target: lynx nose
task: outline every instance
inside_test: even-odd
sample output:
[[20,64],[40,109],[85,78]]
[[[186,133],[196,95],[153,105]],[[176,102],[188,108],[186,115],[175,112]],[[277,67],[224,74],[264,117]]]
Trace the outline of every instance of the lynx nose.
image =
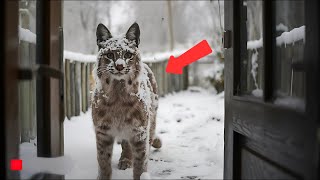
[[119,65],[116,65],[116,69],[119,71],[123,70],[124,68],[125,67],[121,64],[117,64]]
[[118,71],[122,71],[124,68],[126,63],[125,62],[123,59],[120,59],[116,60],[115,65],[115,67]]

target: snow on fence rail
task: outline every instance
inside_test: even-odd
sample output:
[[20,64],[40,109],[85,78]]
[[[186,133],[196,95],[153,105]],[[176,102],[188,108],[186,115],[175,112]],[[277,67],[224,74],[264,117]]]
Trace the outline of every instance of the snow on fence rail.
[[[79,53],[72,52],[68,51],[64,51],[64,76],[65,106],[65,113],[68,118],[79,115],[81,111],[86,112],[90,106],[90,102],[91,96],[90,91],[93,89],[94,81],[92,74],[93,67],[96,60],[96,55],[86,55]],[[188,69],[185,67],[183,75],[178,75],[166,74],[165,69],[167,64],[167,60],[169,57],[169,53],[156,53],[158,54],[142,56],[142,61],[146,63],[152,70],[155,75],[156,80],[158,84],[158,93],[162,96],[169,93],[186,89],[188,85]],[[179,51],[173,53],[173,55],[177,56],[183,53]]]

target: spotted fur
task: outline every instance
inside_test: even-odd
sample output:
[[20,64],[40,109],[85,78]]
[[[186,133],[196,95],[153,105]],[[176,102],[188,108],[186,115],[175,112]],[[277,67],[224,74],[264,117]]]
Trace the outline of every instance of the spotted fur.
[[[146,64],[142,63],[138,49],[140,32],[138,24],[134,23],[129,29],[125,37],[114,38],[108,29],[100,23],[97,28],[97,43],[99,50],[96,66],[94,70],[96,85],[92,99],[92,116],[96,135],[97,157],[99,166],[98,179],[110,179],[112,173],[111,162],[113,145],[116,138],[121,141],[122,151],[119,161],[118,168],[123,170],[133,166],[133,179],[140,179],[140,175],[147,170],[148,157],[150,146],[151,145],[157,148],[161,147],[161,139],[155,138],[156,118],[156,113],[158,106],[157,84],[151,70]],[[139,97],[140,90],[144,92],[150,100],[149,107],[146,99]],[[142,82],[143,75],[148,75]]]

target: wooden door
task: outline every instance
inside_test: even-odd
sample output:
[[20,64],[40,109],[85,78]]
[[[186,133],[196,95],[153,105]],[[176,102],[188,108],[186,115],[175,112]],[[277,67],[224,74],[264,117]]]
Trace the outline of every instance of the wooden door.
[[[36,36],[36,49],[37,53],[36,58],[36,65],[31,67],[26,67],[19,64],[19,43],[22,38],[19,41],[19,32],[23,27],[19,26],[19,1],[5,0],[2,5],[0,18],[4,25],[1,29],[1,41],[2,45],[0,49],[1,64],[0,69],[0,82],[1,86],[0,91],[1,100],[0,117],[0,146],[2,150],[0,157],[0,176],[3,179],[19,179],[19,171],[14,171],[10,170],[10,163],[12,159],[19,159],[19,145],[21,141],[21,135],[19,119],[19,104],[21,100],[19,96],[18,88],[19,81],[29,81],[34,78],[37,82],[36,94],[37,114],[37,151],[39,157],[54,157],[63,155],[63,122],[64,118],[63,93],[63,75],[61,71],[63,54],[62,23],[62,2],[45,0],[41,1],[37,1]],[[55,180],[63,176],[53,176]]]
[[319,156],[319,136],[317,140],[317,132],[319,128],[319,74],[319,22],[319,4],[317,0],[299,1],[242,1],[225,1],[225,28],[226,32],[225,69],[225,146],[224,179],[318,179]]

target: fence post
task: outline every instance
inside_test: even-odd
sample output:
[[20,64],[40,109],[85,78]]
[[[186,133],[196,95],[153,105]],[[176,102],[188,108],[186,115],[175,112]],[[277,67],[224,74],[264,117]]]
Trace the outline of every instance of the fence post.
[[87,86],[87,96],[88,106],[92,105],[91,104],[91,93],[89,92],[93,91],[93,87],[95,82],[94,81],[92,74],[93,66],[94,68],[94,63],[90,63],[87,68],[87,79],[88,77]]
[[[168,94],[169,93],[171,89],[171,85],[170,74],[166,73],[165,74],[165,79],[166,89],[165,94]],[[167,66],[166,65],[166,63],[163,63],[163,67]]]
[[67,78],[66,65],[66,61],[64,58],[62,62],[63,63],[62,66],[62,70],[64,75],[63,78],[63,84],[64,82],[63,89],[64,87],[63,91],[64,95],[63,93],[64,99],[64,113],[65,117],[63,118],[67,117],[67,119],[69,119],[68,114],[68,109],[67,105],[68,107],[67,96]]
[[188,80],[189,76],[188,78],[189,72],[188,73],[189,69],[187,65],[184,69],[183,80],[184,78],[183,82],[184,80],[183,86],[183,90],[186,90],[188,88],[189,82]]
[[[19,112],[18,117],[21,124],[21,142],[28,142],[36,137],[36,119],[35,96],[36,98],[35,91],[35,79],[28,81],[20,81],[18,86],[19,98],[19,105],[18,109]],[[20,41],[19,50],[20,50],[19,65],[26,68],[26,67],[31,68],[35,63],[35,45],[29,42],[24,41]],[[19,11],[20,24],[21,28],[30,29],[30,20],[29,13],[25,11]],[[20,4],[25,8],[28,11],[24,4]]]
[[81,80],[81,63],[79,62],[75,62],[75,116],[76,116],[80,115],[81,103],[81,84],[80,86]]
[[[29,139],[30,120],[31,122],[30,115],[30,107],[28,103],[29,103],[30,91],[29,86],[30,82],[28,81],[20,81],[19,84],[19,117],[21,125],[21,142],[29,142],[30,138]],[[29,65],[29,43],[21,40],[20,45],[20,55],[19,64],[24,67],[28,67]]]
[[71,116],[75,116],[75,62],[71,62],[70,65],[70,90],[71,106]]
[[70,60],[66,59],[65,60],[65,91],[66,93],[65,92],[66,107],[65,105],[66,109],[66,114],[68,119],[70,119],[72,115],[72,108],[71,91],[71,80],[70,82],[71,75],[70,71],[71,69],[70,64]]
[[[30,93],[31,115],[31,127],[32,125],[30,137],[32,138],[36,138],[37,134],[36,113],[37,115],[36,102],[36,78],[33,78],[30,82]],[[29,61],[31,66],[34,66],[36,63],[36,45],[34,44],[29,44]]]
[[157,63],[157,64],[159,71],[160,69],[159,77],[160,81],[159,86],[158,88],[160,92],[159,94],[162,96],[164,95],[164,82],[163,75],[165,72],[165,70],[160,62]]
[[[164,72],[162,76],[163,80],[163,92],[162,96],[164,96],[168,91],[167,77],[168,79],[167,74],[168,73]],[[164,71],[165,71],[166,61],[162,61],[160,65],[161,65],[162,69],[164,69]]]
[[86,94],[86,65],[85,63],[81,63],[81,102],[82,106],[81,110],[82,112],[86,112],[86,99],[87,101]]

